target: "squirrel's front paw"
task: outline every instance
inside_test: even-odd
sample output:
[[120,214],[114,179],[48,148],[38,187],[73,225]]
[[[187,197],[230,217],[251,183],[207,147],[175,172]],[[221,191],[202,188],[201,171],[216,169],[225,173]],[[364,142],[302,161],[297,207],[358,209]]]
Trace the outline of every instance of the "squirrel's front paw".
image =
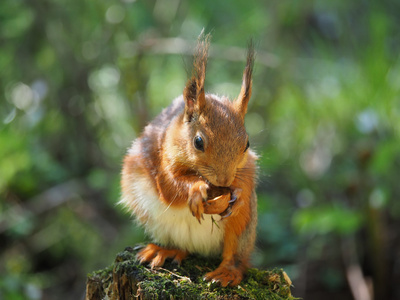
[[207,199],[207,192],[208,186],[205,182],[199,181],[192,185],[189,191],[189,202],[188,200],[189,207],[194,217],[196,217],[200,224],[200,218],[204,219],[203,215],[204,211],[204,203]]
[[232,215],[238,215],[238,214],[240,211],[240,209],[243,204],[243,202],[240,196],[241,196],[242,192],[242,189],[238,188],[237,188],[235,189],[234,189],[231,195],[231,198],[229,202],[228,201],[229,205],[224,212],[223,211],[220,215],[222,218],[223,219],[228,217]]

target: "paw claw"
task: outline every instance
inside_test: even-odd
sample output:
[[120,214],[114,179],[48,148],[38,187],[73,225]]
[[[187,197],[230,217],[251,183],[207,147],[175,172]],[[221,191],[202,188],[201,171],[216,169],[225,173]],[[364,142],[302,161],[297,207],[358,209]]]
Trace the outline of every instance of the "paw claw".
[[232,212],[231,208],[229,207],[221,214],[220,215],[222,219],[224,219],[230,216],[231,216]]
[[234,195],[233,194],[231,200],[228,201],[229,205],[230,204],[234,203],[237,199],[238,198]]

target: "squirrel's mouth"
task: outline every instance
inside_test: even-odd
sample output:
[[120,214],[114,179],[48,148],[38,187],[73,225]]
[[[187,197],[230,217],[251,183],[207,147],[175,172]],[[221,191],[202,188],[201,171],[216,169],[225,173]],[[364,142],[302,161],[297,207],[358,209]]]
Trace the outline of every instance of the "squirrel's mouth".
[[209,180],[203,177],[202,177],[209,186],[210,188],[210,190],[215,189],[227,190],[231,190],[233,188],[230,186],[225,186],[217,185]]
[[[199,172],[199,177],[205,180],[207,184],[211,185],[215,187],[222,188],[229,188],[232,184],[235,178],[235,176],[225,176],[227,175],[219,176],[212,173],[211,174],[207,174],[208,172],[206,170],[205,174]],[[206,175],[211,175],[209,176],[204,176]],[[215,172],[214,169],[213,172]]]

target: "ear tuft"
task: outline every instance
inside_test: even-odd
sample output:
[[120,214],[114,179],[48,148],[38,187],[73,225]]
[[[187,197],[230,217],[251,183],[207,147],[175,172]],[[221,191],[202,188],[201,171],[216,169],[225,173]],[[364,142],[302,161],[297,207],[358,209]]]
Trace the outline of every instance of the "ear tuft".
[[250,40],[248,46],[247,55],[246,66],[243,73],[242,85],[240,93],[236,101],[238,109],[244,118],[245,113],[246,115],[248,103],[250,99],[252,90],[252,76],[254,65],[255,54],[254,45],[252,40]]
[[185,87],[183,94],[185,102],[185,113],[188,120],[191,119],[194,112],[200,113],[205,104],[205,98],[204,85],[206,69],[208,53],[210,42],[211,35],[209,34],[204,35],[204,29],[198,37],[197,45],[195,50],[193,66],[192,73],[192,77],[188,81]]

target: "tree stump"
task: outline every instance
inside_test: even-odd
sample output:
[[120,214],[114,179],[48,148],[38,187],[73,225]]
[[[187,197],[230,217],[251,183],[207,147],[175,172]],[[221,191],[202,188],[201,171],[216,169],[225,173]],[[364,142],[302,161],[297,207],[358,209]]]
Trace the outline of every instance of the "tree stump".
[[222,288],[216,283],[202,281],[204,274],[215,269],[220,261],[216,259],[210,259],[198,256],[190,256],[179,266],[167,261],[163,268],[151,269],[138,263],[135,259],[136,250],[129,247],[117,255],[114,263],[107,268],[88,275],[86,290],[86,300],[93,300],[108,299],[112,300],[143,299],[274,299],[278,300],[295,299],[291,294],[291,281],[284,271],[280,269],[275,269],[271,271],[263,271],[252,268],[248,270],[247,274],[239,286]]

